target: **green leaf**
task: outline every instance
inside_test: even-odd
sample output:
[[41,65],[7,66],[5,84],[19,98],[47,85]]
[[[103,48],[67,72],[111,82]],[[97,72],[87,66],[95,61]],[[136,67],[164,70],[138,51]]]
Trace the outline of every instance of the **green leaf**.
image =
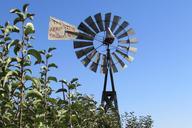
[[11,62],[12,62],[12,58],[8,57],[6,60],[5,70],[6,70]]
[[28,73],[32,74],[32,70],[30,69],[25,69],[25,72],[30,72]]
[[15,25],[19,22],[23,21],[23,19],[19,17],[17,17],[16,19],[15,17],[14,24]]
[[59,67],[54,63],[50,63],[48,66],[48,68],[52,67],[57,68]]
[[41,63],[42,60],[40,52],[34,49],[30,49],[29,51],[28,49],[28,54],[29,54],[36,58],[37,59],[37,63]]
[[57,100],[53,98],[48,97],[47,100],[48,101],[54,104],[58,103],[57,102]]
[[0,43],[0,45],[5,43],[5,41],[1,40]]
[[27,80],[33,81],[31,82],[36,85],[36,87],[40,86],[40,80],[37,78],[26,75],[25,78]]
[[25,27],[24,31],[25,35],[33,34],[35,31],[34,25],[32,23],[28,22],[25,26],[24,29]]
[[59,82],[64,83],[66,85],[68,85],[68,82],[66,80],[62,79],[63,80],[59,80]]
[[45,55],[46,51],[44,50],[40,50],[39,52],[44,55]]
[[23,22],[26,17],[24,13],[20,12],[15,12],[22,20]]
[[35,15],[36,14],[27,13],[27,18],[30,18],[28,19],[33,20],[33,18]]
[[18,44],[19,42],[19,40],[17,38],[16,40],[12,40],[8,45],[8,49],[13,46]]
[[11,13],[21,12],[19,9],[15,8],[14,8],[10,10],[10,14]]
[[19,86],[21,83],[17,81],[18,82],[13,82],[12,85],[12,89],[14,90],[19,87]]
[[23,12],[27,12],[27,11],[29,4],[24,4],[23,7]]
[[67,90],[63,88],[59,89],[55,92],[57,93],[62,92],[67,92]]
[[43,99],[43,95],[38,91],[34,89],[33,90],[29,90],[27,93],[26,98],[32,97],[33,98]]
[[8,36],[3,39],[6,41],[8,41],[12,39]]
[[20,33],[18,32],[20,31],[18,27],[14,25],[12,29],[12,32]]
[[5,89],[4,88],[0,88],[0,94],[5,92]]
[[16,44],[18,45],[15,45],[14,50],[15,55],[17,55],[21,48],[20,44]]
[[48,49],[48,52],[50,52],[56,49],[55,47],[52,47]]
[[52,57],[52,54],[48,53],[46,56],[46,59],[50,59],[48,58]]
[[49,82],[50,81],[54,81],[57,82],[57,78],[55,77],[52,76],[48,77]]
[[73,78],[71,81],[71,83],[73,83],[79,80],[77,79],[79,78]]
[[60,105],[67,104],[69,103],[65,100],[63,100],[59,99],[57,103]]
[[70,89],[75,89],[76,87],[76,85],[74,84],[69,84],[68,87]]
[[7,21],[5,22],[5,26],[6,28],[9,24],[10,25],[9,21]]
[[17,72],[12,70],[8,72],[5,77],[3,83],[3,87],[4,87],[10,76],[17,75]]

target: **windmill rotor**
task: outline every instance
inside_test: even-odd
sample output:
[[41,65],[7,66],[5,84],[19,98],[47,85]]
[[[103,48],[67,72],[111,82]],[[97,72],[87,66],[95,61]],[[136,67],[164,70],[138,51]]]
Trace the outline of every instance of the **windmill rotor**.
[[[123,21],[121,17],[116,15],[112,15],[112,13],[107,13],[102,15],[101,13],[98,13],[93,16],[90,16],[80,23],[78,27],[79,33],[77,37],[74,41],[74,47],[77,58],[80,59],[84,66],[89,68],[91,71],[95,72],[99,72],[105,74],[106,72],[106,68],[109,66],[112,68],[113,73],[115,73],[122,69],[126,68],[127,66],[126,61],[131,62],[133,61],[133,57],[132,57],[137,50],[134,46],[135,43],[137,43],[137,39],[133,37],[132,37],[135,33],[133,29],[129,27],[129,23],[127,21]],[[111,50],[110,51],[110,60],[107,60],[107,49]],[[107,61],[109,61],[109,65],[106,65]]]

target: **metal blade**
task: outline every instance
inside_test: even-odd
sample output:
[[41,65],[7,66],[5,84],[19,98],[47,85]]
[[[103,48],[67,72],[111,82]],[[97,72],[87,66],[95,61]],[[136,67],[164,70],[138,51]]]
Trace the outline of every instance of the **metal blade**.
[[126,54],[122,51],[118,50],[120,49],[115,49],[117,50],[115,51],[124,57],[128,55]]
[[110,57],[110,67],[111,67],[113,72],[115,73],[118,72],[117,68],[111,56]]
[[129,47],[128,50],[131,52],[136,53],[137,52],[137,48],[133,47]]
[[93,45],[93,42],[89,42],[81,41],[74,41],[74,48],[80,48]]
[[111,13],[106,13],[105,16],[105,30],[109,27],[110,23],[111,15]]
[[96,52],[95,48],[92,52],[81,61],[85,67],[90,63],[91,59],[95,56]]
[[121,51],[117,49],[116,52],[123,56],[127,61],[132,62],[134,58],[131,56],[129,56]]
[[129,36],[130,35],[134,35],[135,33],[135,31],[131,28],[129,28],[127,32]]
[[118,45],[119,48],[123,50],[128,51],[129,47]]
[[125,57],[125,59],[131,63],[134,59],[132,56],[129,56]]
[[137,43],[139,41],[135,38],[130,38],[129,41],[131,44]]
[[137,48],[133,47],[129,47],[118,45],[118,47],[126,51],[131,51],[129,52],[136,53],[137,52]]
[[91,64],[90,69],[91,70],[94,72],[96,72],[99,64],[100,58],[100,53],[97,52],[97,55],[95,61]]
[[134,34],[134,30],[131,28],[129,29],[127,30],[129,31],[122,33],[124,34],[122,34],[116,37],[119,38],[117,39],[123,38],[129,35],[133,35]]
[[111,28],[112,33],[118,24],[121,18],[122,17],[116,16],[114,16],[111,27]]
[[85,18],[85,22],[97,33],[99,33],[99,30],[96,25],[91,16],[89,16],[86,20]]
[[100,31],[104,31],[104,27],[102,19],[101,13],[99,13],[94,16],[98,26],[100,30]]
[[120,64],[122,68],[126,68],[128,66],[114,53],[111,54],[114,56],[114,57],[118,62]]
[[134,44],[138,42],[139,41],[135,38],[131,38],[127,40],[120,40],[117,42],[124,44],[129,43]]
[[87,40],[91,40],[91,41],[95,38],[93,36],[82,33],[78,33],[77,39]]
[[115,32],[114,34],[117,35],[118,34],[128,26],[130,24],[128,22],[124,21]]
[[107,59],[106,55],[102,55],[102,62],[101,69],[101,73],[106,74],[107,72]]
[[93,36],[93,38],[96,34],[86,25],[85,25],[82,21],[78,27],[78,29],[84,32]]
[[87,54],[93,50],[94,50],[94,47],[93,46],[91,47],[79,50],[75,52],[77,57],[77,58],[81,58],[83,56]]

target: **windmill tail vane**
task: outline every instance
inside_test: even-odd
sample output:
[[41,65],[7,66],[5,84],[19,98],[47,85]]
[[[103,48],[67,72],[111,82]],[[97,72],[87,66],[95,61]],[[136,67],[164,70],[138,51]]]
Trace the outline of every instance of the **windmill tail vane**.
[[50,17],[49,26],[48,35],[48,39],[51,40],[72,40],[76,39],[79,32],[77,28],[75,26],[63,21],[57,19],[53,17]]

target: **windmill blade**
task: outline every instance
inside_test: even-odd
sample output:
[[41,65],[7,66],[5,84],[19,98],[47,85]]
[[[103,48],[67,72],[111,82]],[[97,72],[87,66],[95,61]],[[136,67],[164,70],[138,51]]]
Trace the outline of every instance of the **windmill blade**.
[[137,52],[137,48],[133,47],[129,47],[118,45],[118,47],[126,51],[131,51],[129,52],[136,53]]
[[117,42],[124,44],[130,43],[133,44],[138,43],[138,40],[135,38],[131,38],[127,40],[120,40]]
[[104,31],[104,27],[102,19],[101,13],[98,13],[94,16],[98,26],[100,30],[100,31]]
[[120,64],[122,68],[126,68],[128,66],[114,53],[111,54],[114,56],[114,57],[118,62]]
[[82,21],[78,27],[78,29],[84,32],[93,36],[93,38],[96,34],[86,25],[85,25]]
[[90,15],[86,20],[85,18],[85,22],[97,33],[99,33],[99,30],[96,25],[94,21]]
[[111,13],[106,13],[105,16],[105,31],[108,27],[109,28],[111,16]]
[[83,56],[87,54],[93,50],[94,50],[94,47],[93,46],[91,47],[79,50],[75,52],[77,57],[77,58],[81,58]]
[[138,42],[137,38],[130,38],[129,41],[131,44],[137,43]]
[[131,62],[135,59],[131,56],[129,56],[123,52],[117,49],[116,52],[123,56],[127,61]]
[[114,16],[113,19],[111,27],[111,28],[112,33],[118,24],[121,18],[122,17],[117,16]]
[[129,29],[127,30],[129,31],[122,33],[124,34],[122,34],[116,37],[119,39],[126,37],[126,36],[135,34],[134,30],[131,28]]
[[133,47],[129,47],[128,50],[133,53],[136,53],[137,52],[137,48]]
[[134,59],[132,56],[126,56],[125,59],[131,63]]
[[80,48],[93,45],[93,42],[89,42],[81,41],[74,41],[74,48]]
[[124,21],[119,27],[120,28],[116,28],[118,29],[113,33],[116,35],[118,34],[128,26],[130,24],[128,22]]
[[111,56],[110,57],[110,67],[111,67],[113,72],[115,73],[118,72],[117,68]]
[[101,73],[106,74],[107,72],[107,59],[106,55],[102,55],[102,62],[101,69]]
[[123,56],[124,57],[128,55],[126,54],[122,51],[118,49],[116,49],[116,52]]
[[129,47],[118,45],[118,49],[119,48],[126,51],[127,52],[129,48]]
[[135,31],[131,28],[129,28],[127,32],[128,35],[134,35],[135,33]]
[[100,53],[97,52],[97,55],[95,61],[91,64],[90,69],[91,70],[94,72],[96,72],[99,64],[100,58]]
[[92,52],[81,61],[85,67],[87,66],[95,55],[96,54],[96,50],[94,49]]
[[91,40],[91,41],[95,38],[93,36],[89,35],[79,32],[77,38],[77,39],[86,40]]

